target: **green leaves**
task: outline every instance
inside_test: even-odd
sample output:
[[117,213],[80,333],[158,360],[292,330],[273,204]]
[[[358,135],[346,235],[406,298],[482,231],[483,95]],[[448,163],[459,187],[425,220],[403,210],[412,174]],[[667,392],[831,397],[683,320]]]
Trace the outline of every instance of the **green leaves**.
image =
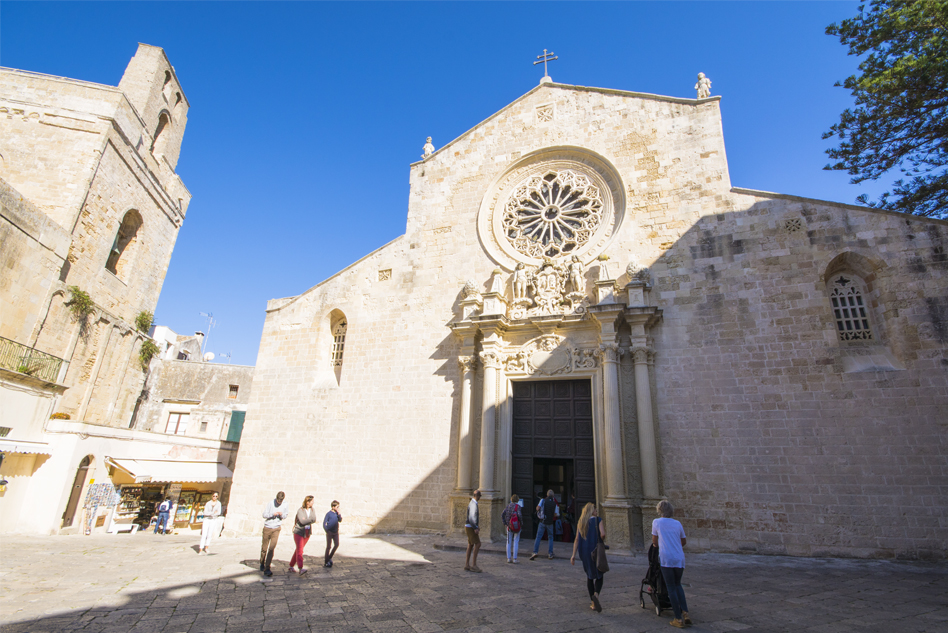
[[894,183],[893,191],[884,193],[877,202],[861,196],[858,201],[871,207],[937,218],[948,218],[948,37],[948,0],[872,0],[869,10],[863,5],[855,17],[827,27],[826,34],[838,36],[851,55],[866,55],[859,66],[860,74],[848,77],[839,85],[851,91],[856,107],[844,111],[823,138],[839,138],[838,147],[826,150],[832,161],[824,169],[847,171],[853,184],[876,179],[896,168],[905,176]]

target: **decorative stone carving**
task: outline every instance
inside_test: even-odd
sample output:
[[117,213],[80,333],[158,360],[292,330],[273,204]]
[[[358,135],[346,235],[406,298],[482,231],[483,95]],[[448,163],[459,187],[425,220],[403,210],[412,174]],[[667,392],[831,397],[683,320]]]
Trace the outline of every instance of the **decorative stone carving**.
[[596,362],[598,350],[591,348],[574,348],[573,351],[574,369],[577,370],[592,369],[596,367]]
[[549,257],[558,263],[565,263],[575,254],[585,263],[606,248],[617,232],[625,213],[625,191],[619,174],[613,166],[597,155],[577,148],[553,148],[531,153],[517,161],[493,182],[483,198],[477,221],[479,236],[488,254],[508,272],[513,270],[518,262],[530,267],[540,266],[544,257]]
[[604,343],[600,345],[600,353],[603,363],[618,363],[619,359],[619,344],[612,342],[608,343]]
[[697,91],[697,98],[700,99],[708,98],[710,96],[711,80],[706,77],[704,73],[700,72],[698,74],[698,80],[694,87]]
[[648,362],[649,350],[644,347],[635,347],[630,349],[630,351],[633,357],[633,362],[636,364],[643,364]]
[[458,356],[458,362],[459,368],[462,373],[467,372],[473,371],[475,367],[476,359],[472,356]]
[[472,280],[468,280],[465,284],[462,289],[461,294],[462,299],[480,299],[481,297],[480,292],[478,291],[476,283]]
[[528,274],[523,263],[518,263],[515,269],[512,279],[512,287],[513,301],[523,300],[527,298],[527,290],[530,283],[529,281]]
[[607,262],[609,258],[608,256],[603,254],[598,257],[599,265],[599,269],[598,280],[602,281],[613,280],[608,270]]
[[480,358],[485,367],[493,369],[501,369],[504,365],[505,358],[495,351],[484,351],[480,353]]
[[551,170],[544,174],[530,177],[516,188],[506,204],[503,220],[505,237],[517,251],[531,258],[554,257],[565,255],[586,245],[603,220],[604,202],[599,188],[587,175],[569,170]]
[[432,137],[427,137],[426,142],[423,147],[423,154],[421,158],[426,159],[431,156],[431,154],[436,150],[432,143]]
[[633,260],[627,265],[626,272],[630,281],[640,281],[648,283],[650,279],[650,271],[648,267],[640,266],[637,261]]
[[554,334],[546,334],[529,341],[521,347],[510,352],[504,358],[504,369],[507,374],[516,374],[553,376],[567,374],[577,371],[583,371],[595,368],[598,349],[571,348],[563,346],[564,338]]
[[[577,256],[569,266],[556,263],[550,257],[544,257],[542,265],[537,268],[527,268],[519,263],[512,278],[513,297],[508,314],[511,319],[522,319],[530,317],[564,314],[583,314],[589,303],[583,285],[585,274],[584,266]],[[568,285],[573,291],[567,291]],[[528,293],[532,289],[532,298]]]

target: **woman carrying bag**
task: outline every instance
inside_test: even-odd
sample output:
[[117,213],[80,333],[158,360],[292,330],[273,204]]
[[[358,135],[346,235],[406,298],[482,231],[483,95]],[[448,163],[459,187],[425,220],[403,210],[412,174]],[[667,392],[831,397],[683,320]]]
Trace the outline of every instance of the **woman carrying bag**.
[[[587,589],[592,602],[589,608],[601,613],[602,609],[599,597],[603,584],[604,572],[599,569],[608,570],[605,560],[603,544],[605,536],[605,531],[596,506],[592,503],[587,503],[583,508],[577,528],[577,533],[570,562],[575,566],[577,551],[587,576]],[[595,554],[598,549],[601,553],[598,567]]]
[[314,497],[308,494],[305,498],[301,508],[297,512],[293,529],[293,535],[296,546],[295,551],[291,558],[289,565],[289,572],[295,572],[294,566],[298,566],[300,576],[308,572],[303,566],[303,552],[312,532],[312,525],[316,519],[315,511],[312,506]]

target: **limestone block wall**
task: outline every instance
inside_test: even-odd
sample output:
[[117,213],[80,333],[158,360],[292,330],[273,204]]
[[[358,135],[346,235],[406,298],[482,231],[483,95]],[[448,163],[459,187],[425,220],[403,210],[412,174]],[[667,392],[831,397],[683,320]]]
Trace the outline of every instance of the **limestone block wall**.
[[0,269],[0,294],[4,299],[0,308],[0,336],[25,344],[28,343],[36,325],[36,317],[49,294],[51,281],[57,277],[66,257],[70,241],[69,235],[7,183],[0,178]]
[[[680,505],[690,544],[712,549],[802,555],[943,558],[946,544],[946,440],[943,426],[948,417],[948,265],[944,252],[948,223],[785,197],[734,193],[715,215],[703,218],[652,263],[657,301],[665,315],[657,340],[658,413],[666,494]],[[875,341],[846,344],[838,339],[827,287],[832,261],[866,280]]]
[[[155,360],[151,366],[142,401],[138,406],[132,428],[164,433],[171,412],[189,413],[189,424],[185,436],[226,439],[232,411],[245,411],[250,398],[254,367],[247,366],[206,363],[197,361]],[[236,397],[231,398],[231,384],[237,387]]]

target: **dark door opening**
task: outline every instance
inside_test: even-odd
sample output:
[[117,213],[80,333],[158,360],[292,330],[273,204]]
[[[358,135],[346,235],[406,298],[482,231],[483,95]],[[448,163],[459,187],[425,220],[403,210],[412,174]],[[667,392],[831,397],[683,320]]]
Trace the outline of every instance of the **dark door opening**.
[[86,480],[88,470],[91,464],[91,460],[90,456],[86,456],[80,463],[76,474],[71,492],[63,518],[62,527],[69,527],[73,524],[79,503],[81,494]]
[[522,499],[524,504],[524,538],[535,538],[537,527],[535,509],[541,497],[551,488],[559,502],[562,515],[574,494],[577,515],[586,502],[595,501],[595,485],[592,425],[591,388],[589,380],[514,382],[512,388],[513,394],[512,491]]
[[[548,490],[553,490],[554,496],[558,503],[561,516],[565,515],[565,510],[570,498],[570,494],[575,494],[574,488],[573,459],[534,458],[534,494],[529,506],[532,511],[546,495]],[[530,534],[531,538],[535,538],[537,529],[535,520]]]

